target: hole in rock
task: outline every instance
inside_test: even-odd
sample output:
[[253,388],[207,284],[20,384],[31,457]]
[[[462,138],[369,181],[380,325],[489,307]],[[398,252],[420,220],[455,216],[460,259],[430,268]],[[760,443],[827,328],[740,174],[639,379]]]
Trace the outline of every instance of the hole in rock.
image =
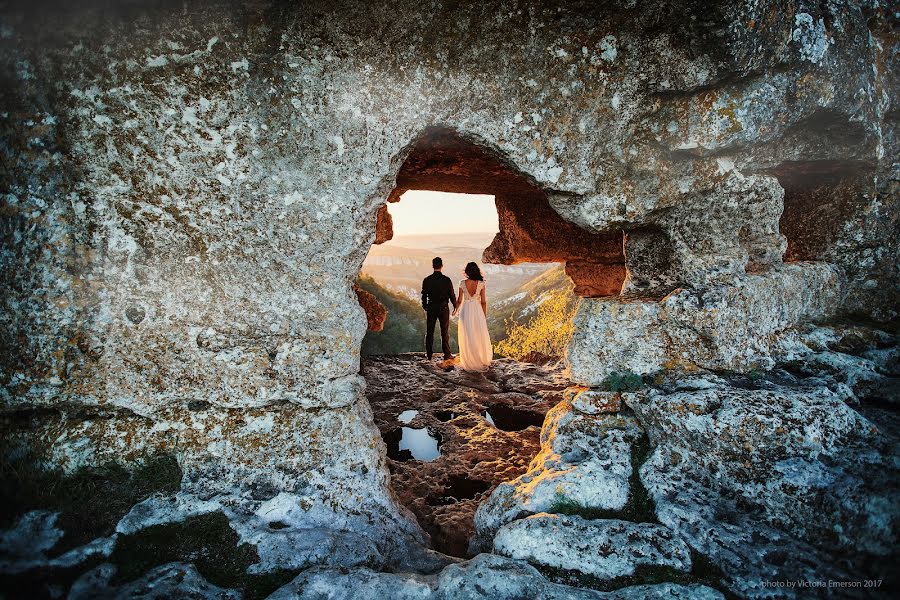
[[784,190],[784,207],[779,223],[779,230],[787,238],[787,248],[783,257],[786,262],[829,259],[827,253],[839,237],[846,224],[864,209],[866,188],[870,183],[871,166],[861,161],[833,160],[785,161],[771,170]]
[[436,506],[444,506],[453,504],[465,500],[473,499],[480,494],[482,494],[493,486],[488,482],[454,475],[450,475],[447,480],[444,487],[437,494],[429,496],[426,501],[429,505]]
[[[422,278],[431,272],[431,258],[442,256],[445,272],[455,284],[462,277],[461,270],[468,261],[479,262],[488,284],[489,324],[495,342],[506,337],[505,321],[526,322],[539,315],[541,306],[549,301],[560,301],[572,308],[575,298],[620,295],[626,276],[622,231],[593,233],[565,220],[553,209],[544,190],[497,151],[447,128],[431,127],[413,142],[396,178],[396,186],[376,214],[374,244],[364,262],[355,290],[367,316],[369,333],[363,341],[362,355],[378,355],[421,350],[422,327],[416,325]],[[536,362],[558,359],[559,344],[543,351],[535,343],[529,348],[510,348],[503,354],[520,358],[529,354]],[[455,338],[450,345],[457,351]]]
[[449,411],[438,411],[433,414],[438,420],[442,422],[446,422],[450,421],[454,419],[458,416],[456,413]]
[[[356,290],[370,326],[360,349],[367,396],[387,447],[392,486],[400,502],[410,509],[431,537],[436,550],[463,557],[474,529],[475,500],[484,500],[495,486],[523,474],[540,447],[539,430],[545,412],[560,401],[567,383],[558,364],[571,337],[578,297],[619,295],[626,275],[622,232],[591,233],[563,219],[551,206],[547,193],[495,148],[447,128],[428,128],[410,146],[396,176],[396,186],[374,216],[375,240],[363,264]],[[486,281],[487,301],[486,318],[494,353],[491,369],[475,381],[456,364],[456,372],[443,372],[437,361],[442,355],[440,328],[435,326],[432,363],[424,359],[425,316],[421,303],[422,280],[432,273],[432,257],[442,257],[443,271],[457,289],[466,262],[478,263]],[[524,410],[504,405],[490,396],[515,392],[541,399]],[[457,321],[449,322],[450,352],[458,356]],[[494,427],[483,428],[486,405]],[[403,425],[426,423],[427,428],[397,427]]]
[[520,431],[532,426],[542,427],[545,414],[522,410],[503,404],[497,404],[488,408],[484,413],[485,419],[493,426],[504,431]]
[[412,460],[423,461],[432,461],[440,456],[440,434],[433,433],[426,428],[416,428],[402,427],[382,435],[387,447],[387,454],[392,460],[404,462]]
[[418,411],[414,410],[406,410],[401,413],[397,416],[398,421],[404,424],[408,424],[418,415]]

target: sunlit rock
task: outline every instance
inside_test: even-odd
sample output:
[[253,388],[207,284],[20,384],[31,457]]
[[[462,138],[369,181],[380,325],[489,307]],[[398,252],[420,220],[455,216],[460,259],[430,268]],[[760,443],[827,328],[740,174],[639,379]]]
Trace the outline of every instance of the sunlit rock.
[[382,331],[387,317],[387,311],[383,305],[379,303],[374,295],[356,286],[354,288],[359,302],[366,314],[368,331]]
[[475,514],[476,533],[470,546],[474,550],[489,548],[494,534],[504,524],[529,515],[544,512],[552,512],[555,504],[570,503],[592,509],[621,510],[629,499],[632,469],[631,447],[644,433],[635,418],[626,413],[589,415],[573,412],[570,405],[564,402],[556,406],[547,416],[541,435],[541,451],[532,461],[527,473],[510,482],[499,485]]

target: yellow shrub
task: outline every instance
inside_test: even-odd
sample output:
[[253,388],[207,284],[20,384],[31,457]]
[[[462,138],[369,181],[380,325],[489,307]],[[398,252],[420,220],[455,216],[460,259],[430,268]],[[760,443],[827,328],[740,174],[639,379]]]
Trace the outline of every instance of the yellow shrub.
[[521,324],[510,319],[506,321],[507,338],[497,343],[494,349],[498,354],[521,360],[530,353],[535,352],[554,358],[562,358],[573,333],[573,321],[577,305],[570,292],[562,289],[545,292],[550,296],[537,306],[535,314],[527,323]]

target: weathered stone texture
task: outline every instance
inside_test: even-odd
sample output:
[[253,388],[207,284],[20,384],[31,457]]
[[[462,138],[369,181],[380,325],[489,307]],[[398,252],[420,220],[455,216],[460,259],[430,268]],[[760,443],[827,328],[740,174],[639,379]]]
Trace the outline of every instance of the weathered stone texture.
[[494,549],[498,554],[557,569],[567,569],[604,580],[609,580],[633,575],[636,569],[649,566],[666,567],[681,571],[690,571],[691,561],[688,546],[670,530],[660,525],[611,519],[586,519],[576,516],[537,514],[506,525],[499,530],[494,538]]
[[753,368],[771,368],[778,335],[800,321],[826,318],[834,313],[841,300],[841,279],[839,270],[825,263],[799,263],[783,265],[758,274],[744,275],[729,285],[717,285],[700,292],[689,289],[679,289],[659,300],[624,297],[583,300],[575,319],[575,332],[567,354],[572,381],[592,387],[600,386],[608,375],[617,372],[631,372],[641,375],[653,374],[668,369],[689,371],[697,368],[747,371]]
[[377,299],[373,294],[361,289],[358,285],[354,285],[354,290],[360,305],[365,312],[367,320],[367,331],[382,331],[387,317],[387,310]]
[[[565,253],[587,296],[612,294],[622,282],[634,296],[583,300],[569,357],[574,381],[596,387],[614,370],[648,374],[673,367],[747,370],[771,365],[783,331],[809,320],[852,311],[880,319],[896,318],[898,273],[896,88],[898,47],[889,9],[872,2],[649,2],[645,3],[489,2],[458,8],[443,3],[283,2],[200,1],[5,5],[0,14],[0,400],[4,413],[3,451],[71,469],[115,457],[127,461],[160,448],[174,449],[185,469],[184,492],[221,495],[235,526],[264,549],[269,542],[253,535],[256,509],[283,493],[309,509],[311,529],[346,510],[348,533],[370,539],[425,540],[389,494],[383,450],[363,394],[358,351],[368,323],[352,287],[369,246],[387,236],[383,202],[404,185],[400,170],[423,134],[437,127],[467,141],[503,168],[491,175],[514,173],[545,198],[545,223],[531,223],[511,194],[498,256],[550,258],[528,246],[527,232],[544,230],[550,241],[601,240]],[[575,473],[615,471],[609,490],[560,477],[572,494],[624,503],[627,442],[613,444],[593,471],[589,455],[545,443],[543,459]],[[593,449],[605,439],[588,425],[578,444]],[[830,165],[845,176],[832,183],[802,173],[817,173]],[[528,500],[545,508],[550,488]],[[824,262],[781,265],[786,256]],[[511,510],[528,499],[511,490]],[[349,550],[336,562],[363,560]],[[612,417],[579,415],[585,424]]]

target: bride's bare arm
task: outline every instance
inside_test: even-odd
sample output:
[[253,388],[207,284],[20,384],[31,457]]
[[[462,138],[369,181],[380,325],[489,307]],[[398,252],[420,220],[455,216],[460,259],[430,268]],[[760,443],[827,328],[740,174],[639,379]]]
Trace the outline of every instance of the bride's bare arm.
[[480,300],[481,306],[486,317],[486,294],[485,287],[483,284],[481,288]]

